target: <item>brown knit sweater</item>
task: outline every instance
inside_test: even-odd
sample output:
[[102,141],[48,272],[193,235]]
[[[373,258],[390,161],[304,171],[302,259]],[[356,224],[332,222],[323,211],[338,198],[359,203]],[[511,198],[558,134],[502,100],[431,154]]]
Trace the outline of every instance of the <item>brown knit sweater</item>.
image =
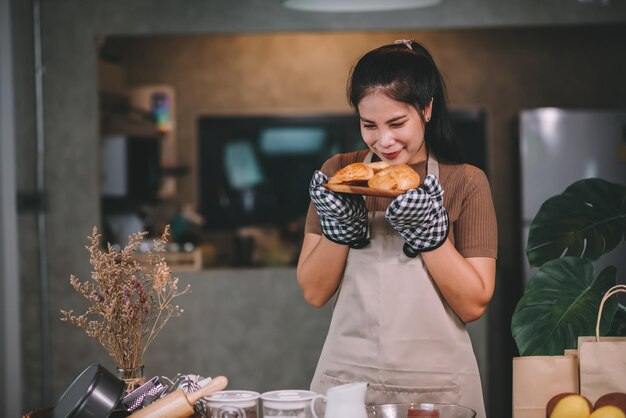
[[[489,183],[483,171],[476,167],[466,164],[446,164],[439,162],[439,180],[444,190],[444,207],[447,209],[451,226],[449,236],[459,253],[465,257],[497,257],[497,223]],[[362,161],[367,154],[368,149],[355,152],[336,155],[325,162],[321,169],[328,177],[332,176],[336,171],[349,164]],[[305,228],[305,233],[322,234],[319,218],[311,202],[308,210]],[[393,199],[382,197],[368,197],[365,200],[368,211],[385,211]],[[426,176],[426,161],[411,166],[417,171],[422,181]]]

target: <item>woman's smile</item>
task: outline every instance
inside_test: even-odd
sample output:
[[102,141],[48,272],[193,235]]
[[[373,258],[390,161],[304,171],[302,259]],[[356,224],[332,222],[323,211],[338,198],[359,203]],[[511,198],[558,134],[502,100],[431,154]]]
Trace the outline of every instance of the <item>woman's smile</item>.
[[391,153],[381,153],[384,158],[388,160],[392,160],[399,156],[401,152],[401,150],[396,151]]

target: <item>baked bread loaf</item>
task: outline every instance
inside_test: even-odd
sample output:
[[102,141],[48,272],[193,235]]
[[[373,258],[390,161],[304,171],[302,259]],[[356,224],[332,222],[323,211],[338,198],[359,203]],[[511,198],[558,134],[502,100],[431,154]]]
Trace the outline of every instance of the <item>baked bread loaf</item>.
[[335,175],[329,179],[328,184],[349,184],[359,182],[365,182],[372,178],[377,172],[390,167],[389,163],[382,161],[370,163],[353,163],[337,171]]
[[376,161],[378,162],[367,163],[366,165],[372,168],[375,174],[391,166],[390,164],[384,161]]
[[337,184],[366,185],[371,188],[404,191],[418,187],[420,182],[420,177],[412,168],[405,164],[392,165],[383,161],[369,163],[353,163],[337,171],[336,174],[329,179],[328,184]]
[[368,186],[372,188],[391,190],[406,191],[418,187],[420,182],[420,177],[412,168],[405,164],[400,164],[396,165],[393,165],[376,173],[372,178],[368,180]]
[[353,163],[337,171],[334,176],[331,177],[328,182],[330,184],[341,184],[357,182],[362,181],[366,181],[373,177],[374,173],[373,169],[367,165],[363,163]]

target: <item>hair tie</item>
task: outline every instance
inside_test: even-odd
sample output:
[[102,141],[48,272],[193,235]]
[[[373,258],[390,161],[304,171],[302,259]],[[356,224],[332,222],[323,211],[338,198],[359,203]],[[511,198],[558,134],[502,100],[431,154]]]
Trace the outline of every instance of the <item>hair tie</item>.
[[412,43],[413,42],[412,40],[404,39],[394,40],[394,44],[403,44],[408,48],[411,50],[413,50]]

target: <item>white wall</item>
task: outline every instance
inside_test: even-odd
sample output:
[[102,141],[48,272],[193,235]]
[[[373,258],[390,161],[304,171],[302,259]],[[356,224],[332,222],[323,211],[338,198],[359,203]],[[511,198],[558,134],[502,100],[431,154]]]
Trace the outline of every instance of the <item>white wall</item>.
[[15,172],[15,125],[14,121],[13,64],[11,36],[10,0],[0,0],[0,173],[0,416],[11,417],[21,416],[22,411],[22,386],[20,332],[20,303],[17,244],[16,183]]

